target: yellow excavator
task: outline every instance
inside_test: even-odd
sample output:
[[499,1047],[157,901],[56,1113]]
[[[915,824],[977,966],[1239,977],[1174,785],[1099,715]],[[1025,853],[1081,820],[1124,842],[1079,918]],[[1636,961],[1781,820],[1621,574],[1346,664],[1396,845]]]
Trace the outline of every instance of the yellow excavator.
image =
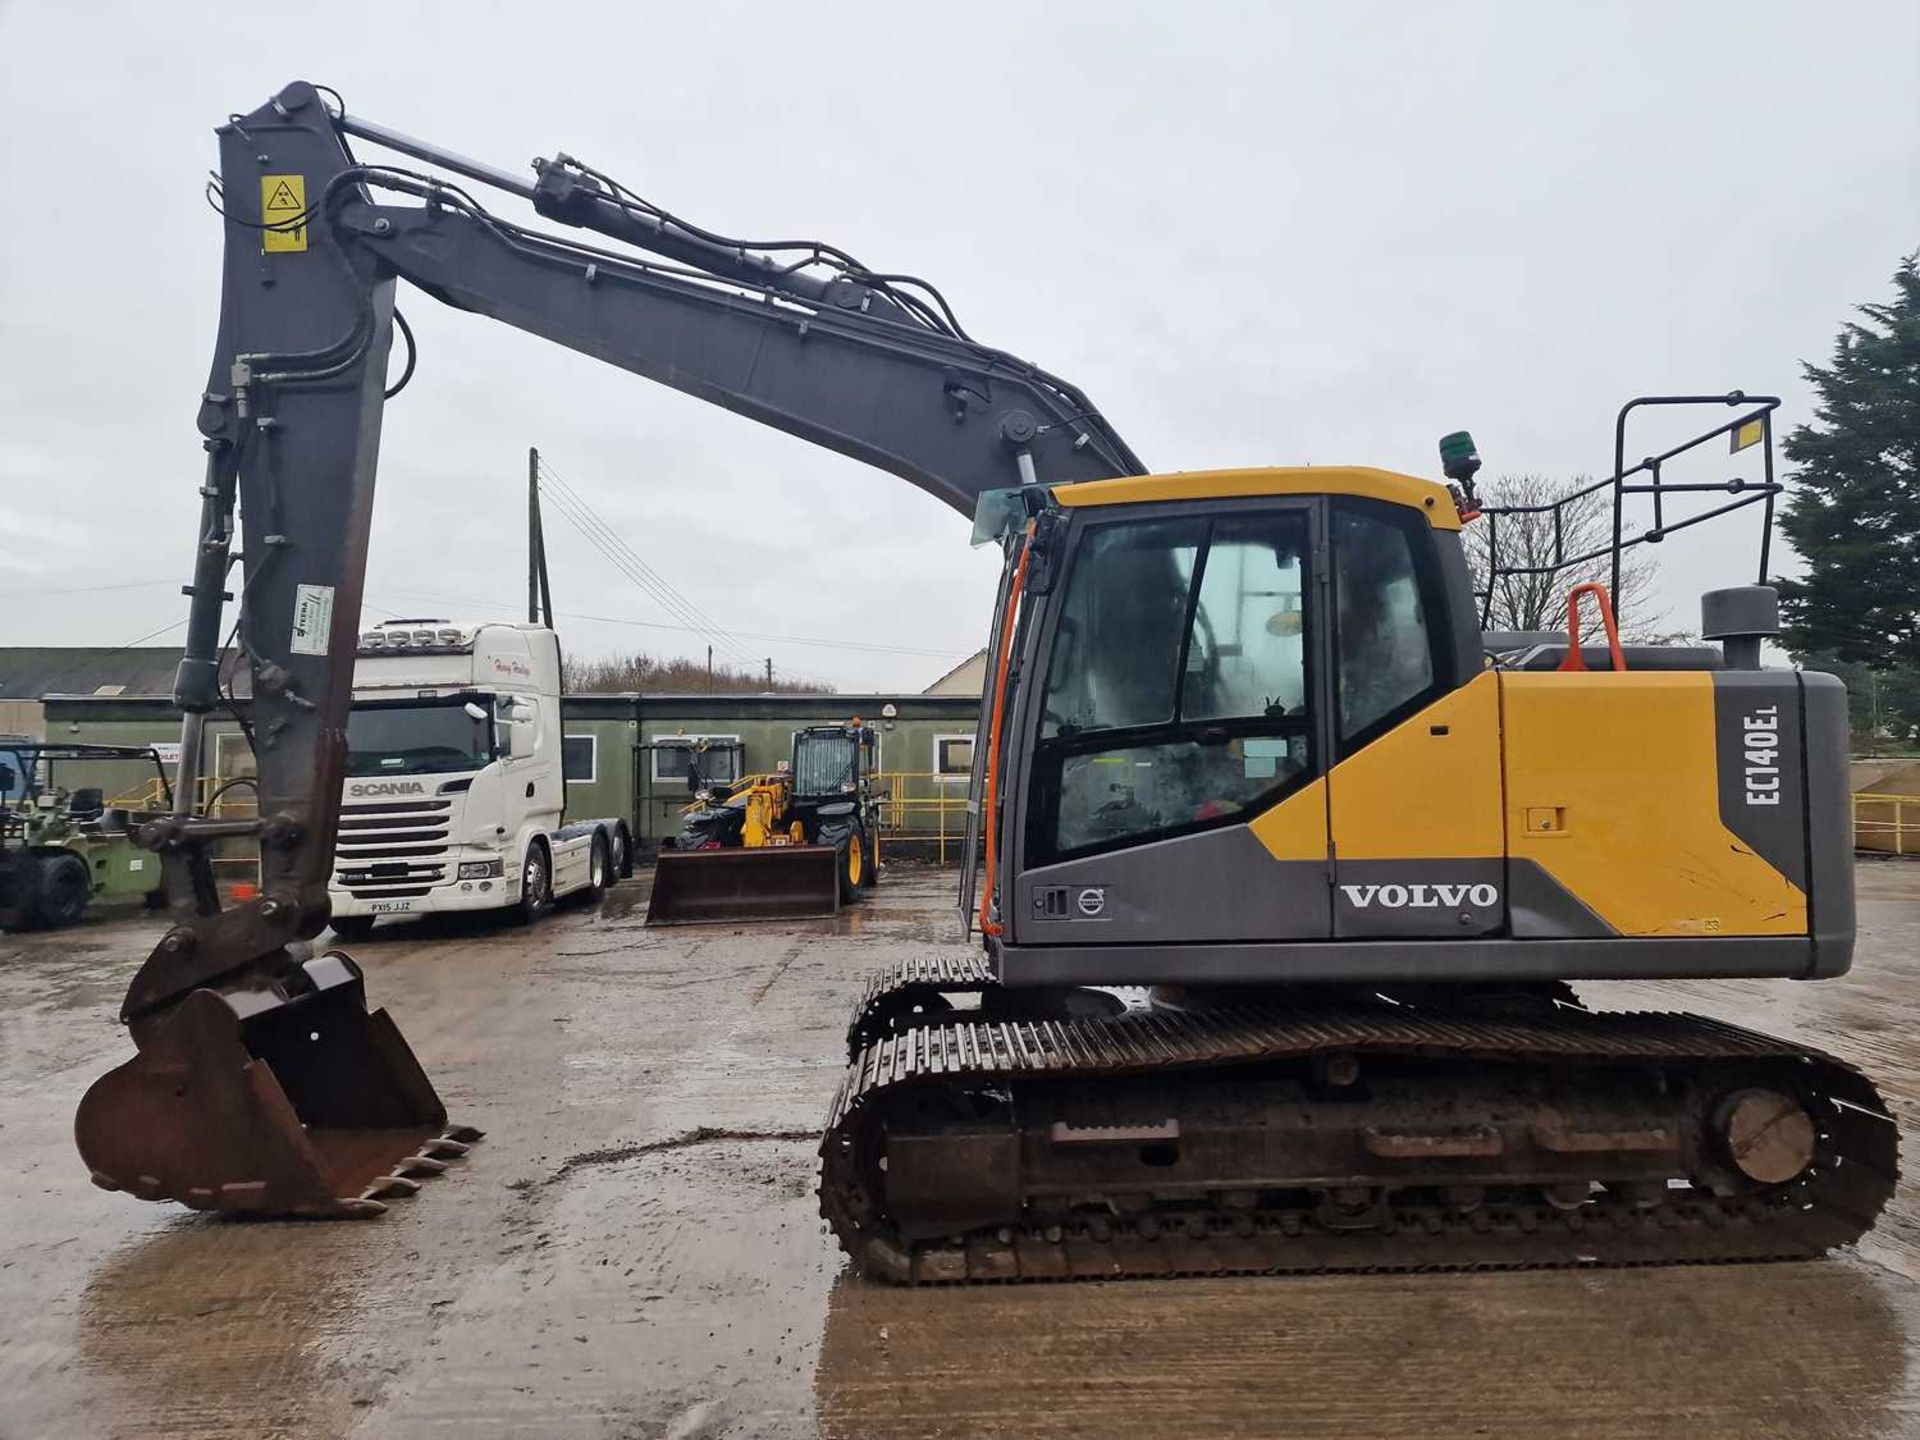
[[[990,631],[985,744],[977,747],[960,907],[980,945],[932,951],[874,978],[850,1025],[848,1067],[822,1137],[821,1212],[866,1272],[905,1283],[1217,1272],[1520,1266],[1806,1257],[1852,1240],[1872,1224],[1895,1184],[1897,1131],[1867,1078],[1807,1047],[1689,1015],[1591,1011],[1571,981],[1829,976],[1848,969],[1854,937],[1843,690],[1830,676],[1760,667],[1776,605],[1764,582],[1709,593],[1699,647],[1625,645],[1600,587],[1577,587],[1564,632],[1489,633],[1486,605],[1503,573],[1561,574],[1739,510],[1761,520],[1760,582],[1775,497],[1771,396],[1645,396],[1616,418],[1610,544],[1518,567],[1500,557],[1500,509],[1477,504],[1471,439],[1443,441],[1444,483],[1355,466],[1151,474],[1083,392],[1029,362],[971,339],[938,289],[816,241],[752,243],[699,227],[564,154],[518,176],[352,115],[333,93],[301,82],[219,128],[225,260],[219,339],[199,415],[208,461],[178,700],[187,717],[177,797],[194,796],[202,716],[219,704],[223,601],[237,591],[261,804],[256,821],[177,813],[141,831],[162,857],[174,919],[122,1006],[138,1052],[83,1099],[76,1132],[96,1184],[211,1210],[369,1215],[469,1144],[348,955],[305,945],[323,927],[382,408],[415,371],[387,380],[398,281],[898,474],[964,512],[1005,561]],[[1649,409],[1704,405],[1725,418],[1685,444],[1628,464],[1628,426]],[[243,835],[260,846],[260,898],[223,910],[209,878],[208,848]],[[1718,439],[1757,474],[1676,479]],[[1492,561],[1477,590],[1460,539],[1464,524],[1488,525]],[[475,188],[526,200],[556,231],[484,207]],[[244,583],[230,584],[236,499],[247,524]],[[362,161],[352,141],[405,159]]]
[[[982,528],[1008,543],[983,760],[985,887],[971,913],[983,951],[913,959],[875,978],[849,1032],[850,1063],[823,1141],[822,1214],[870,1275],[913,1283],[1222,1272],[1528,1266],[1810,1257],[1859,1236],[1893,1191],[1897,1132],[1871,1082],[1840,1060],[1698,1016],[1589,1011],[1568,982],[1616,978],[1831,977],[1850,964],[1853,928],[1844,692],[1831,676],[1759,667],[1760,644],[1779,627],[1773,590],[1739,585],[1706,596],[1702,646],[1624,645],[1602,584],[1574,587],[1565,632],[1486,633],[1460,541],[1463,523],[1499,524],[1471,500],[1472,442],[1453,436],[1455,486],[1364,468],[1240,470],[1029,487],[987,500]],[[1659,460],[1615,467],[1614,497],[1656,496],[1671,532],[1688,497],[1729,486],[1663,475],[1680,456],[1750,428],[1768,440],[1773,397],[1702,396],[1733,416]],[[1771,457],[1715,511],[1772,505]],[[1583,635],[1578,604],[1591,596],[1601,625]]]

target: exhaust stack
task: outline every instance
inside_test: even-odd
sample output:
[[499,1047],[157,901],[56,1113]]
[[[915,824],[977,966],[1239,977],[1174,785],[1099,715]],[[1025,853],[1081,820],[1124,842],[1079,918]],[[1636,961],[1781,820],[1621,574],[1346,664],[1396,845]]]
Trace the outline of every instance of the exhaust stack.
[[1721,641],[1727,669],[1758,671],[1761,667],[1761,645],[1764,640],[1778,636],[1781,630],[1778,591],[1769,585],[1748,585],[1707,591],[1702,598],[1702,638],[1709,641]]

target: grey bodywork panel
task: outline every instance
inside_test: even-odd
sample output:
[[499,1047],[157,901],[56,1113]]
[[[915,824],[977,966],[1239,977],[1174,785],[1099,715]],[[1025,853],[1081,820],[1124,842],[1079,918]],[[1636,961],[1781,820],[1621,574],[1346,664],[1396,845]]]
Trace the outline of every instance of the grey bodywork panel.
[[1233,825],[1043,867],[1023,874],[1016,887],[1021,941],[1036,944],[1106,945],[1147,942],[1326,938],[1333,934],[1326,861],[1276,861],[1245,825]]
[[1845,688],[1835,676],[1805,671],[1800,675],[1804,705],[1804,738],[1808,845],[1810,858],[1809,921],[1815,948],[1814,975],[1825,977],[1843,974],[1850,968],[1855,942],[1854,844],[1848,752],[1849,724]]
[[1536,861],[1528,858],[1510,858],[1507,863],[1507,896],[1511,935],[1517,939],[1602,938],[1618,933]]
[[1798,888],[1807,887],[1807,840],[1800,682],[1795,671],[1734,671],[1713,673],[1714,735],[1720,818],[1723,824]]
[[1130,946],[995,947],[994,962],[1001,982],[1010,987],[1056,985],[1246,984],[1337,983],[1404,981],[1460,982],[1682,978],[1807,978],[1813,974],[1813,942],[1807,937],[1721,938],[1658,938],[1523,940],[1504,938],[1451,941],[1410,940]]

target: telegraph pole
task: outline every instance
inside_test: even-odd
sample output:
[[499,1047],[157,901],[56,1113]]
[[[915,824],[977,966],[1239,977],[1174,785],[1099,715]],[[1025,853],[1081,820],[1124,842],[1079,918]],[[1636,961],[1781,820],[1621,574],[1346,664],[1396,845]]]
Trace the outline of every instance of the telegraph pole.
[[543,623],[553,629],[553,615],[539,492],[539,458],[537,448],[529,446],[528,459],[529,512],[528,619],[529,624]]

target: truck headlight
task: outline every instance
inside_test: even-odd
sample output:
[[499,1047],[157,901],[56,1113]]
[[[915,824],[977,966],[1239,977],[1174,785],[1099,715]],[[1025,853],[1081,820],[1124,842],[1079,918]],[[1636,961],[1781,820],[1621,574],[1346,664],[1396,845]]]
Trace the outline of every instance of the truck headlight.
[[463,880],[481,879],[499,877],[503,872],[502,860],[496,858],[488,861],[462,862],[458,868],[458,879]]

